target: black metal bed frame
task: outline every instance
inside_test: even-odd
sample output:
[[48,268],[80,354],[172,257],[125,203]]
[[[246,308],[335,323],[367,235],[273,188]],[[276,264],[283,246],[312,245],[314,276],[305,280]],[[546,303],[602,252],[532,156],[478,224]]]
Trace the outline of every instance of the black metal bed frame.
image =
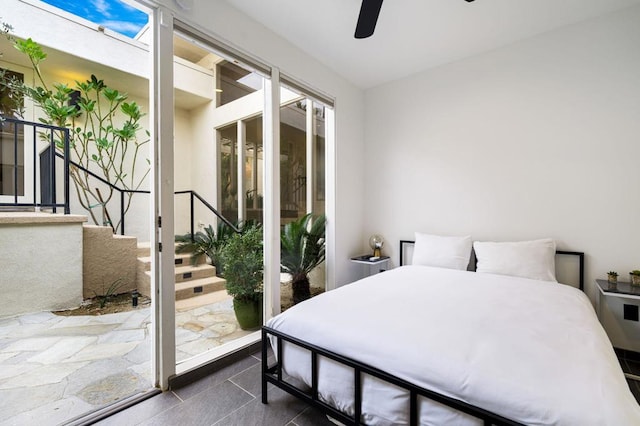
[[[418,401],[418,395],[482,420],[485,426],[492,425],[500,426],[505,425],[522,425],[522,424],[484,409],[421,387],[399,378],[376,368],[309,343],[266,326],[262,326],[262,403],[268,404],[268,384],[270,383],[313,406],[335,419],[347,425],[361,425],[362,405],[362,381],[363,375],[368,375],[403,389],[407,391],[409,398],[409,424],[413,426],[419,424]],[[350,416],[320,400],[318,393],[318,357],[324,357],[352,369],[354,373],[354,415]],[[282,363],[284,342],[288,343],[309,351],[311,358],[311,390],[302,389],[288,382],[283,376],[283,368]],[[564,255],[574,255],[579,257],[579,286],[582,291],[584,287],[584,252],[564,251],[558,250],[555,254]],[[268,356],[269,336],[276,337],[276,359],[274,365],[269,365]],[[414,241],[400,240],[400,266],[403,262],[403,244],[414,244]]]

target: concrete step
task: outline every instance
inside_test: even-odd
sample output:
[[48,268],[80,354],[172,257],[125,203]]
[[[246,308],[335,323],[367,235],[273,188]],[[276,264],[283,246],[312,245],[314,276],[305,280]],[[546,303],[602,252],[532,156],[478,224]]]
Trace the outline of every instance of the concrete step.
[[[151,243],[149,242],[141,242],[137,244],[137,256],[140,257],[149,257],[150,255],[150,249]],[[181,243],[175,243],[174,246],[174,250],[179,244]]]
[[[191,265],[191,253],[181,253],[179,254],[175,254],[174,260],[175,266],[182,266]],[[149,271],[151,267],[151,256],[146,256],[144,257],[138,257],[138,261],[142,266],[142,271]],[[206,257],[202,256],[197,260],[196,264],[202,264],[205,262],[205,258]]]
[[176,283],[176,300],[184,300],[192,297],[199,296],[218,291],[226,291],[226,280],[216,277],[205,278],[197,279]]
[[[176,283],[203,278],[215,277],[215,267],[207,264],[200,264],[202,265],[190,266],[192,265],[182,266],[175,266],[175,281]],[[146,274],[150,281],[151,271],[145,271],[145,276]]]
[[185,299],[180,300],[176,300],[175,305],[177,312],[182,312],[187,310],[191,310],[198,307],[227,301],[231,301],[232,297],[227,293],[226,289],[216,291],[202,295],[198,295]]

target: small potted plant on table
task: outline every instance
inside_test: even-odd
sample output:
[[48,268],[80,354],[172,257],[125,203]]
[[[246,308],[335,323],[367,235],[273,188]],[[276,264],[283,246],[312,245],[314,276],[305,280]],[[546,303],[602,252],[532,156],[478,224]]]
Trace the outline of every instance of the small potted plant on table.
[[630,277],[631,285],[638,286],[640,286],[640,270],[634,270],[630,272]]
[[611,284],[617,284],[618,273],[615,271],[609,271],[607,274],[608,282]]

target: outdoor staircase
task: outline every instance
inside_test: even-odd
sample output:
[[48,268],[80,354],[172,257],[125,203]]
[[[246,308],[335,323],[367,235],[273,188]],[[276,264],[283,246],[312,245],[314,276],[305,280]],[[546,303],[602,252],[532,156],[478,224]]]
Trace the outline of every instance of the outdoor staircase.
[[[226,289],[226,281],[216,276],[216,268],[208,263],[203,259],[198,259],[197,264],[191,265],[191,253],[175,253],[175,301],[183,300]],[[139,243],[137,250],[138,261],[137,272],[137,277],[138,291],[145,296],[151,297],[150,283],[151,281],[151,260],[149,243]]]

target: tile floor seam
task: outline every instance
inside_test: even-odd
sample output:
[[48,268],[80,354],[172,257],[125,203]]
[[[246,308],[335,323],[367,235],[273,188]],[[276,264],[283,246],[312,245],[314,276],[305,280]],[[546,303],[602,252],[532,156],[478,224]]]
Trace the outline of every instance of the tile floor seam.
[[[244,404],[234,410],[233,410],[223,417],[210,426],[214,426],[218,424],[235,413],[236,412],[242,409],[257,399],[258,398],[254,397],[248,401]],[[234,382],[233,385],[237,386]],[[240,388],[241,389],[244,391],[244,389]]]
[[185,400],[180,397],[175,391],[171,390],[170,392],[181,402],[179,403],[183,403]]
[[297,426],[297,423],[294,421],[301,416],[309,409],[310,409],[310,406],[309,406],[307,407],[306,407],[292,419],[290,420],[290,424],[293,425]]
[[258,397],[257,395],[253,395],[251,392],[246,389],[245,389],[239,384],[233,381],[231,377],[228,381],[244,391],[250,395],[255,398],[259,398]]

